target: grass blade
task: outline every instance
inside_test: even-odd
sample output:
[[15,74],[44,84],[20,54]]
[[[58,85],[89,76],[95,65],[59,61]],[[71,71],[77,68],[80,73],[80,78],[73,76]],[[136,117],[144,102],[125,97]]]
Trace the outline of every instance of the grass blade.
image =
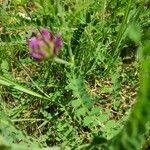
[[17,90],[28,94],[42,99],[49,99],[46,97],[42,96],[42,95],[27,88],[22,86],[23,85],[18,85],[20,84],[13,82],[15,81],[11,81],[11,80],[6,78],[2,76],[0,76],[0,84],[6,86],[8,86]]

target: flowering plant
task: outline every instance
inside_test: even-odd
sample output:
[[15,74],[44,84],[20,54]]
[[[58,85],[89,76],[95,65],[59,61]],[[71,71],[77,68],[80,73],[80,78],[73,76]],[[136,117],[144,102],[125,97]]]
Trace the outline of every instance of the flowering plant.
[[41,28],[40,33],[33,32],[32,35],[32,37],[27,39],[27,40],[29,47],[29,52],[32,58],[38,61],[49,58],[52,58],[56,56],[57,54],[58,56],[59,50],[62,46],[62,39],[60,34],[59,34],[56,36],[54,36],[54,34],[50,32],[46,29],[42,29]]

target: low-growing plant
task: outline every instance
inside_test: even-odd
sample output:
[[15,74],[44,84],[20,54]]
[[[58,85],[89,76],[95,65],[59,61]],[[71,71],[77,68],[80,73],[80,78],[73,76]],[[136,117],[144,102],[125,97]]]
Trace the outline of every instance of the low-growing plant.
[[[149,130],[146,126],[149,120],[149,66],[149,36],[148,32],[149,16],[149,0],[133,2],[132,0],[114,1],[107,0],[102,1],[90,0],[83,1],[71,0],[39,0],[31,1],[25,0],[17,1],[19,0],[10,1],[6,0],[2,2],[0,17],[2,26],[0,29],[0,63],[1,67],[0,74],[0,132],[0,149],[4,150],[11,149],[17,150],[32,149],[99,149],[113,149],[117,150],[124,149],[139,149],[143,147],[145,139],[148,135]],[[138,76],[140,68],[140,83]],[[137,102],[135,101],[137,94]]]

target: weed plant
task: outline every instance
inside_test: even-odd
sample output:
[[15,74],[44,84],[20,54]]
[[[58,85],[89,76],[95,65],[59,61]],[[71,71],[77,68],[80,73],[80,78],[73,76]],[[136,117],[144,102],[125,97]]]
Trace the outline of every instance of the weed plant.
[[[150,133],[149,127],[150,113],[150,97],[149,93],[150,89],[150,56],[150,10],[149,12],[150,2],[147,0],[78,0],[2,0],[0,6],[0,107],[0,150],[24,150],[79,149],[96,150],[94,149],[115,150],[123,150],[150,149],[149,137]],[[38,61],[33,59],[29,52],[31,48],[27,39],[31,39],[34,31],[41,36],[41,29],[46,29],[54,34],[61,33],[61,37],[63,43],[60,47],[58,55],[54,54],[48,58]],[[53,40],[48,46],[56,45]]]

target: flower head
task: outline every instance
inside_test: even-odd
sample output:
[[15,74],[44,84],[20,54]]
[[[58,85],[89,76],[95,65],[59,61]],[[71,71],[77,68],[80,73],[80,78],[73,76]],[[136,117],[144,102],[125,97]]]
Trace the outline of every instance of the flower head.
[[29,47],[30,51],[31,52],[29,52],[32,58],[38,61],[48,58],[51,58],[57,55],[58,55],[59,51],[59,50],[62,46],[62,39],[60,34],[59,34],[56,36],[54,36],[54,34],[50,32],[46,29],[41,29],[39,34],[34,33],[33,37],[32,37],[27,40],[28,42]]

